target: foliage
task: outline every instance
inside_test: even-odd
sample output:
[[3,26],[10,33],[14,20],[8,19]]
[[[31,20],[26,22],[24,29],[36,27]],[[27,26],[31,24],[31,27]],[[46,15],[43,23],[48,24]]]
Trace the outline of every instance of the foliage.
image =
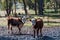
[[1,6],[2,8],[0,9],[5,10],[5,5],[6,7],[5,1],[3,1],[1,2]]

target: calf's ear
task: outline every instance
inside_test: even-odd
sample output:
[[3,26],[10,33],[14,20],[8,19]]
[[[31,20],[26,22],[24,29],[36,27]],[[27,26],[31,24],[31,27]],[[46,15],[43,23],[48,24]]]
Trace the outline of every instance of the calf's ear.
[[31,19],[30,20],[31,22]]
[[34,20],[37,21],[37,19]]

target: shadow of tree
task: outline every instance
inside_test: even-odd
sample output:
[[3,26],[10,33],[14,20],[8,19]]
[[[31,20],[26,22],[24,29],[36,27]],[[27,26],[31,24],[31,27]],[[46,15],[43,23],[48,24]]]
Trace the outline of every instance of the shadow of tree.
[[56,40],[54,38],[47,36],[43,36],[41,39],[41,37],[36,40]]
[[[44,37],[40,37],[33,39],[27,37],[25,38],[24,40],[27,40],[25,39],[28,38],[28,40],[56,40],[54,38],[47,36],[42,36]],[[14,38],[6,37],[1,37],[0,35],[0,40],[18,40],[18,38]],[[24,39],[23,38],[20,39],[23,40]]]

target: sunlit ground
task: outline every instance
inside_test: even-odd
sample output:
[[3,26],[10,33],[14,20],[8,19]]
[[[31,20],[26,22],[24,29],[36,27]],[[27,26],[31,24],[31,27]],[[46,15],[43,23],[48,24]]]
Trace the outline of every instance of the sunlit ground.
[[[45,17],[39,17],[41,18],[42,18],[44,22],[44,26],[60,26],[60,19],[56,18],[49,17],[49,18],[45,16]],[[7,26],[7,17],[3,18],[0,18],[0,26]],[[31,26],[31,23],[28,22],[27,24],[27,22],[23,25],[27,26]],[[35,18],[37,18],[40,16],[35,16]]]

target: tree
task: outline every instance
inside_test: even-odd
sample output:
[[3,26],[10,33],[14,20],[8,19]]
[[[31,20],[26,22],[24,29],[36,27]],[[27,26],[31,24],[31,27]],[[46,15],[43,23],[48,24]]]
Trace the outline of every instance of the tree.
[[38,0],[38,11],[39,15],[43,15],[43,11],[44,7],[43,9],[44,5],[44,0]]
[[6,0],[6,8],[7,16],[9,16],[11,12],[12,6],[12,0]]
[[8,0],[6,0],[6,11],[8,16],[9,16],[8,7]]
[[5,8],[5,0],[0,0],[1,8],[3,11]]
[[37,15],[37,0],[35,0],[35,15]]
[[27,0],[27,4],[29,7],[29,9],[32,9],[32,1],[31,0]]
[[26,0],[23,0],[24,8],[26,15],[28,14],[26,7]]
[[57,7],[60,3],[59,4],[59,0],[54,0],[55,4],[54,9],[55,9],[55,13],[59,12],[57,10],[58,8]]
[[15,17],[16,15],[16,0],[14,0],[15,8]]
[[19,3],[23,1],[21,0],[15,0],[18,1]]

